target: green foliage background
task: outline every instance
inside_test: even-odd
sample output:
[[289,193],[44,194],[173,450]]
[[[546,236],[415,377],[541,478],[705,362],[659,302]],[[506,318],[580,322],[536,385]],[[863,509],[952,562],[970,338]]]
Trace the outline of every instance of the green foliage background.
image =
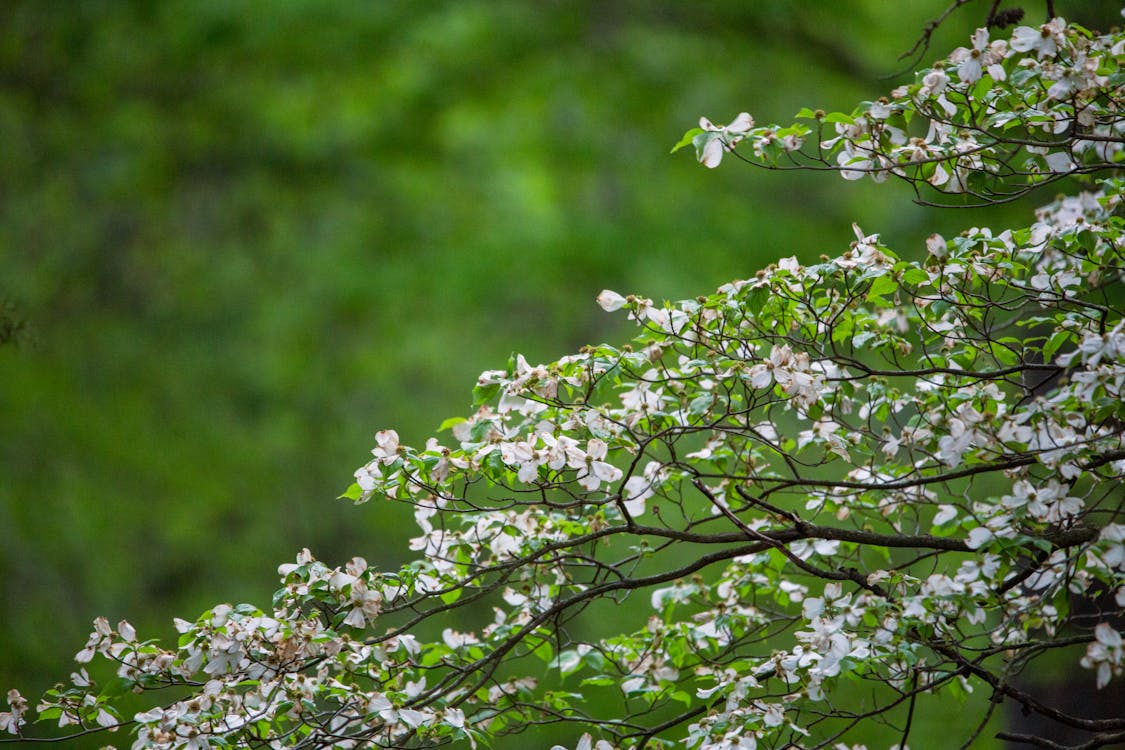
[[[475,376],[520,350],[532,361],[549,361],[586,343],[626,337],[592,301],[602,287],[664,299],[692,296],[793,253],[806,260],[846,248],[855,218],[909,255],[930,234],[996,218],[918,208],[905,187],[847,183],[831,175],[755,172],[733,165],[713,172],[668,149],[702,113],[722,123],[746,108],[760,121],[784,121],[803,106],[847,109],[904,81],[897,58],[945,3],[725,1],[451,2],[266,2],[7,2],[0,6],[0,295],[29,326],[0,353],[0,688],[42,689],[67,673],[95,615],[131,619],[144,634],[170,636],[172,615],[191,616],[221,600],[269,603],[277,566],[305,545],[331,564],[359,554],[382,566],[403,560],[414,523],[406,508],[374,504],[356,510],[337,499],[380,428],[395,427],[407,442],[424,440],[446,416],[465,413]],[[926,62],[962,43],[986,10],[970,6],[938,31]],[[1073,3],[1096,25],[1115,18],[1114,3]]]

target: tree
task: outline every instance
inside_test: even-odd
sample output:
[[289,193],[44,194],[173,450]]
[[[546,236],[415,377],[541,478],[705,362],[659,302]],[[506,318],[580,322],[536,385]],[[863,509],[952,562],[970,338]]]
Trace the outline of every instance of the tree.
[[[1124,671],[1125,545],[1121,482],[1125,469],[1125,339],[1121,202],[1123,33],[1100,35],[1055,19],[993,41],[987,29],[908,85],[849,114],[802,111],[795,125],[758,127],[745,112],[724,128],[704,120],[682,140],[711,168],[729,154],[769,168],[834,169],[847,179],[902,178],[949,201],[996,203],[1064,178],[1099,175],[1100,183],[1046,205],[1027,226],[999,231],[975,227],[950,240],[932,234],[924,262],[908,262],[856,225],[856,240],[844,254],[804,267],[792,257],[694,300],[662,305],[606,290],[597,303],[628,315],[641,329],[631,344],[591,346],[549,364],[532,366],[522,356],[478,379],[472,416],[446,420],[448,435],[411,448],[385,429],[346,497],[409,504],[422,533],[410,543],[418,558],[393,571],[376,570],[359,557],[334,568],[305,551],[279,569],[282,585],[269,609],[221,603],[192,621],[175,620],[180,639],[173,649],[99,617],[68,684],[46,692],[33,713],[76,734],[129,729],[136,747],[420,747],[453,743],[471,746],[539,724],[572,724],[579,748],[687,746],[693,748],[854,747],[857,727],[886,721],[905,748],[915,716],[931,702],[979,689],[992,695],[952,744],[972,745],[998,705],[1008,703],[1080,732],[1089,749],[1125,740],[1125,717],[1074,715],[1017,685],[1017,673],[1060,654],[1103,689]],[[0,728],[25,738],[32,706],[13,689]],[[1059,748],[1041,737],[1002,732],[1010,741]],[[94,659],[113,670],[107,681],[87,670]]]

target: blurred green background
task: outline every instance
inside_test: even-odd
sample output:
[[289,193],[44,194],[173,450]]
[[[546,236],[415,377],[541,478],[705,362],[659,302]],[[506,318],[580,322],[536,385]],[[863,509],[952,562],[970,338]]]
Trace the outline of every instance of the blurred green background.
[[[277,566],[305,546],[332,565],[358,554],[387,567],[405,560],[413,523],[408,509],[375,503],[358,509],[336,498],[366,458],[376,430],[394,426],[407,442],[421,443],[446,416],[467,413],[470,389],[481,369],[503,366],[512,350],[544,362],[600,340],[624,341],[630,332],[592,302],[602,287],[662,299],[694,296],[787,255],[808,260],[846,248],[855,218],[909,255],[920,252],[925,235],[995,220],[995,215],[922,209],[904,186],[847,183],[830,174],[757,172],[734,162],[712,172],[668,148],[702,115],[723,123],[745,108],[760,121],[786,121],[802,106],[849,109],[907,80],[897,59],[946,2],[852,2],[592,0],[585,2],[268,1],[68,2],[6,0],[0,7],[0,299],[28,324],[15,343],[0,346],[0,685],[34,693],[67,674],[96,614],[129,619],[146,635],[170,636],[173,615],[191,617],[218,601],[270,602]],[[971,4],[938,31],[926,63],[964,41],[987,10]],[[1059,3],[1060,11],[1105,26],[1117,19],[1114,3]]]

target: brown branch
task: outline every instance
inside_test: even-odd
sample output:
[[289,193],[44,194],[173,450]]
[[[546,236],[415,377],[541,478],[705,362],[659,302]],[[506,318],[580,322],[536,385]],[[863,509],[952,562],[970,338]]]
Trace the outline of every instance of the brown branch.
[[897,58],[901,61],[914,56],[916,52],[919,59],[928,51],[932,35],[949,16],[958,9],[972,0],[955,0],[940,16],[926,23],[922,34],[912,47]]
[[995,735],[998,739],[1032,745],[1050,750],[1094,750],[1101,747],[1125,742],[1125,732],[1105,733],[1099,733],[1086,742],[1075,745],[1063,745],[1047,739],[1033,735],[1020,734],[1008,732],[1000,732]]
[[[763,541],[771,547],[805,539],[837,540],[872,546],[906,549],[926,549],[970,553],[976,552],[964,539],[929,535],[885,534],[867,531],[821,526],[802,521],[792,528],[755,532],[750,538]],[[651,536],[703,544],[729,544],[747,541],[748,534],[744,531],[703,534],[676,531],[659,527],[637,526],[627,531],[638,536]],[[1041,537],[1056,549],[1065,549],[1090,542],[1097,538],[1099,530],[1086,527],[1078,527],[1069,530],[1049,533]],[[626,527],[615,527],[605,530],[610,533],[625,533]]]
[[937,653],[959,664],[964,672],[974,675],[985,682],[995,691],[1013,699],[1027,709],[1067,726],[1088,731],[1103,732],[1112,732],[1116,735],[1125,736],[1125,718],[1095,719],[1085,719],[1073,716],[1043,703],[1026,692],[1014,687],[975,662],[969,661],[955,649],[944,643],[928,640],[926,645]]
[[[758,481],[774,483],[773,492],[795,486],[878,491],[915,488],[926,485],[937,484],[982,474],[999,473],[1013,469],[1038,463],[1038,454],[1026,454],[1010,457],[1006,460],[974,466],[961,470],[927,476],[915,476],[878,484],[840,480],[820,480],[804,477],[793,479],[776,479],[769,477],[754,477]],[[1085,471],[1117,460],[1125,458],[1125,449],[1107,452],[1079,465]],[[699,475],[707,478],[712,475]]]
[[843,581],[848,579],[886,599],[887,594],[881,587],[868,583],[867,578],[853,568],[847,568],[840,570],[827,570],[818,568],[802,559],[787,548],[784,543],[773,539],[767,535],[748,526],[698,480],[692,482],[701,493],[705,495],[717,509],[737,526],[749,537],[771,545],[785,556],[793,565],[809,574],[822,579]]
[[997,13],[1002,0],[993,0],[993,1],[988,13],[985,24],[986,28],[990,28],[995,25]]

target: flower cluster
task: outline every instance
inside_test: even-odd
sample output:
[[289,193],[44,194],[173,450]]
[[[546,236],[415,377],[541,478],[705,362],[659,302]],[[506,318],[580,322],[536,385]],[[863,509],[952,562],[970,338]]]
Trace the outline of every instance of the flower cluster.
[[[177,619],[178,643],[171,650],[141,638],[129,623],[97,619],[69,683],[48,691],[35,710],[13,689],[0,731],[26,738],[32,717],[81,733],[129,728],[135,748],[290,747],[326,748],[464,746],[547,723],[573,723],[578,750],[611,750],[683,743],[694,750],[795,746],[848,748],[857,715],[893,724],[917,702],[987,686],[981,727],[996,703],[1009,702],[1076,727],[1083,722],[1015,686],[1007,675],[1050,652],[1083,667],[1090,683],[1102,689],[1125,671],[1120,622],[1125,612],[1125,538],[1120,491],[1125,475],[1125,222],[1121,212],[1125,181],[1112,178],[1043,208],[1029,225],[997,232],[975,226],[948,240],[935,233],[917,243],[922,262],[904,261],[876,235],[854,227],[856,239],[837,256],[806,267],[791,257],[693,300],[667,304],[605,290],[596,302],[637,324],[630,344],[594,346],[537,366],[520,356],[477,380],[472,414],[448,420],[423,446],[406,445],[394,430],[383,430],[345,498],[402,504],[420,529],[402,566],[381,571],[359,556],[335,568],[304,550],[278,569],[282,582],[270,609],[220,603],[192,621]],[[1017,145],[1048,170],[1080,171],[1115,156],[1117,95],[1105,72],[1125,47],[1123,36],[1099,37],[1056,21],[997,41],[983,32],[912,86],[849,117],[814,117],[837,134],[818,145],[849,178],[859,174],[919,176],[938,188],[980,190],[978,181],[1018,176],[998,149]],[[709,167],[747,141],[758,159],[797,153],[809,129],[763,130],[742,116],[691,135]],[[1125,737],[1125,720],[1111,716],[1092,725],[1106,737]],[[1050,134],[1046,154],[1021,134]],[[910,136],[910,123],[923,120],[927,136]],[[98,668],[113,672],[111,684],[97,685]],[[123,694],[149,701],[140,711]]]
[[[1009,197],[1028,188],[1066,176],[1117,166],[1124,156],[1125,124],[1120,107],[1120,80],[1115,76],[1125,51],[1117,35],[1098,36],[1058,18],[1037,27],[1019,26],[1008,39],[991,39],[989,29],[977,29],[969,46],[957,49],[929,69],[918,72],[916,83],[895,89],[890,96],[864,104],[851,113],[827,113],[803,109],[797,125],[754,127],[753,118],[745,112],[725,128],[715,128],[708,120],[686,134],[678,147],[694,144],[702,164],[717,167],[724,151],[734,151],[743,159],[774,168],[801,168],[814,165],[836,168],[845,179],[856,180],[866,176],[881,182],[891,175],[950,194],[968,194],[984,202]],[[741,141],[750,145],[750,155],[735,150]]]

